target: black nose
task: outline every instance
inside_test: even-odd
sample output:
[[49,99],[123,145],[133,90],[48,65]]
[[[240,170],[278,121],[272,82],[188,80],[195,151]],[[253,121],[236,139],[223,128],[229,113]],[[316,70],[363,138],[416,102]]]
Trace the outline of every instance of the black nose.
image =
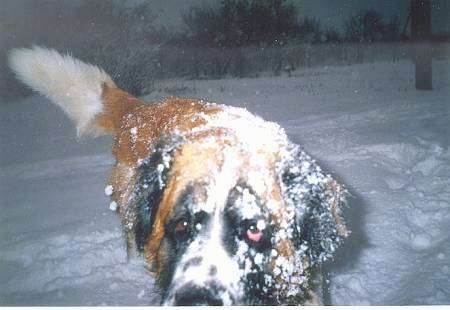
[[223,306],[223,302],[212,289],[210,289],[193,285],[186,285],[179,289],[175,295],[175,306],[200,306],[202,305],[207,306]]

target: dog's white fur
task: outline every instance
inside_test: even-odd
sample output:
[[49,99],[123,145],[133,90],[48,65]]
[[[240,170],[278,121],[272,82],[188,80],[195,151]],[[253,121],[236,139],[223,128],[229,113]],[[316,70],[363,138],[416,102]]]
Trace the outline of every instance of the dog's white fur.
[[33,89],[39,92],[61,107],[76,124],[78,135],[82,135],[90,130],[89,124],[103,109],[102,96],[102,86],[105,82],[108,86],[115,86],[110,76],[101,69],[96,66],[82,62],[68,55],[61,55],[56,51],[35,46],[30,49],[14,49],[9,56],[9,62],[10,66],[16,74],[18,78]]

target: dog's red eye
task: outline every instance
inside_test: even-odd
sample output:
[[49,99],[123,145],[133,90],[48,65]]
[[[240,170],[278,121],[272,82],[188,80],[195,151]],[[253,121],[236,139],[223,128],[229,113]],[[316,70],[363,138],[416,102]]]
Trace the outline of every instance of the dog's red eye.
[[246,232],[246,235],[249,240],[253,242],[258,242],[262,239],[263,235],[262,231],[259,229],[258,228],[256,224],[251,224]]

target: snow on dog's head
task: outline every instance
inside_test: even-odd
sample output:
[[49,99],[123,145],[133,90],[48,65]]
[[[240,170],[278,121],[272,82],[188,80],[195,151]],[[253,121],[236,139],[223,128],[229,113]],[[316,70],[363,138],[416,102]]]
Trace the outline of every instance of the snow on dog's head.
[[129,250],[135,248],[145,256],[149,266],[154,272],[163,296],[163,304],[188,305],[202,304],[213,305],[246,304],[305,304],[313,299],[311,281],[315,267],[330,258],[342,240],[348,233],[341,217],[346,192],[342,186],[321,171],[317,164],[297,146],[289,141],[283,129],[274,123],[264,121],[243,109],[207,103],[198,100],[171,98],[156,104],[147,104],[117,88],[108,75],[96,67],[46,49],[36,48],[13,52],[10,64],[21,79],[63,108],[80,129],[112,134],[114,138],[113,153],[116,159],[105,194],[112,198],[110,208],[121,216]]
[[135,238],[137,246],[145,255],[156,275],[163,292],[163,304],[188,305],[197,304],[220,305],[243,304],[301,304],[311,299],[310,274],[314,266],[330,257],[347,232],[340,216],[340,208],[344,201],[345,190],[324,173],[313,161],[288,140],[283,130],[276,124],[264,121],[241,109],[217,106],[221,110],[211,115],[202,114],[203,124],[184,132],[176,130],[172,136],[162,138],[150,156],[143,160],[136,170],[138,175],[127,207],[130,232]]

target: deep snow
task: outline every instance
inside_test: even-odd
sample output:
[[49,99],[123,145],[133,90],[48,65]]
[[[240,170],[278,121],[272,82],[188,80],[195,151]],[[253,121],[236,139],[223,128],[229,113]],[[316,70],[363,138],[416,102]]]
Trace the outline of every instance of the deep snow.
[[[157,83],[158,90],[146,97],[151,100],[170,95],[192,96],[214,102],[245,107],[266,119],[279,122],[293,141],[297,142],[325,168],[344,183],[352,194],[346,216],[353,234],[339,251],[336,260],[326,268],[330,273],[330,286],[327,301],[336,304],[374,304],[378,305],[409,304],[450,304],[450,62],[434,62],[434,91],[415,91],[413,84],[413,64],[408,62],[363,64],[343,67],[324,67],[298,70],[292,77],[266,77],[257,79],[188,81],[175,80]],[[111,139],[107,137],[77,141],[74,127],[58,109],[42,97],[37,96],[14,102],[1,102],[0,107],[0,305],[141,305],[158,303],[158,296],[153,290],[153,282],[139,257],[127,261],[119,220],[109,209],[109,198],[105,194],[107,173],[113,159],[109,152]]]

